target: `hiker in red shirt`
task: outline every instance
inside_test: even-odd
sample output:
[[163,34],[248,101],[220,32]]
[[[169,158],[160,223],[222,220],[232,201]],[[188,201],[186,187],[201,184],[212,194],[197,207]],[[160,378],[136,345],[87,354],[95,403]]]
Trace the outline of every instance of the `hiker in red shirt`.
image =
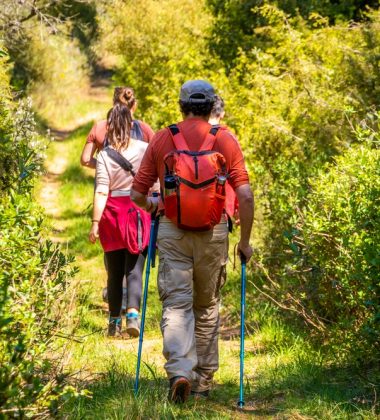
[[157,242],[159,253],[158,291],[163,306],[161,326],[163,337],[163,353],[167,361],[165,367],[169,380],[169,399],[174,402],[185,402],[191,392],[197,397],[208,396],[214,374],[218,367],[218,339],[220,290],[225,281],[228,235],[227,219],[223,209],[225,201],[225,183],[227,177],[237,196],[239,206],[241,233],[238,248],[248,261],[252,255],[252,249],[249,243],[253,219],[253,198],[242,152],[236,138],[227,130],[212,126],[208,122],[215,99],[214,88],[202,79],[185,82],[181,89],[179,103],[184,120],[156,133],[149,145],[132,186],[131,199],[141,207],[151,211],[157,207],[156,199],[147,195],[158,176],[162,187],[164,212],[160,219]]
[[[94,158],[95,153],[103,149],[107,131],[107,120],[103,120],[94,124],[88,136],[81,155],[81,165],[95,169],[96,167],[96,158]],[[132,120],[131,137],[137,140],[148,142],[153,138],[154,132],[148,124],[142,121],[133,119],[133,115],[137,108],[137,101],[135,97],[131,110]],[[114,90],[113,105],[120,103],[120,98],[125,90],[127,89],[134,93],[133,88],[117,87]]]
[[126,276],[127,290],[126,330],[128,334],[135,337],[139,336],[140,326],[139,314],[142,286],[142,273],[147,252],[149,237],[150,215],[135,205],[130,198],[130,191],[134,175],[139,167],[148,144],[132,137],[132,111],[135,101],[132,89],[124,88],[120,94],[119,99],[108,113],[106,137],[109,145],[99,152],[96,164],[96,183],[94,199],[92,224],[88,239],[93,243],[99,238],[104,251],[108,277],[107,283],[109,314],[108,336],[120,336],[122,324],[121,314],[124,276]]

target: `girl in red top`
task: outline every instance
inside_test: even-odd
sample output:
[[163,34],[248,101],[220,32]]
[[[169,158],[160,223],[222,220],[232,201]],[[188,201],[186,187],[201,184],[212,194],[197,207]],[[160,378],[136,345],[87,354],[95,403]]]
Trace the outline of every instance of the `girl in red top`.
[[[108,145],[99,152],[96,162],[96,184],[94,198],[92,226],[89,235],[89,239],[93,244],[99,238],[105,254],[108,277],[107,281],[108,301],[110,314],[108,330],[108,336],[117,336],[121,334],[121,326],[122,322],[121,313],[123,289],[123,279],[126,275],[127,285],[127,333],[135,337],[139,335],[139,314],[142,286],[142,275],[149,238],[150,215],[130,201],[130,190],[132,185],[134,173],[138,170],[148,144],[133,137],[132,127],[133,125],[132,112],[135,102],[133,90],[128,88],[122,88],[113,108],[109,111],[106,123],[106,138]],[[131,171],[125,170],[115,158],[115,154],[118,159],[126,159],[133,166]]]
[[[95,169],[96,167],[96,158],[94,158],[95,153],[103,149],[107,131],[107,120],[101,120],[103,121],[96,122],[89,133],[81,155],[81,165]],[[142,121],[133,119],[133,115],[137,107],[137,101],[134,95],[133,89],[128,87],[117,87],[114,89],[113,106],[120,102],[120,98],[124,90],[129,90],[133,93],[134,101],[130,111],[132,118],[131,137],[149,143],[155,133],[148,124]]]

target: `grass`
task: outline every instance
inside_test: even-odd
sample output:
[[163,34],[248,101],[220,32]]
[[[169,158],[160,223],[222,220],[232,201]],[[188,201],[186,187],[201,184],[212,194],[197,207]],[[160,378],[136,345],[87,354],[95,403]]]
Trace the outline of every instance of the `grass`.
[[[87,388],[91,393],[91,397],[82,397],[65,405],[62,414],[67,419],[140,419],[144,418],[165,419],[185,418],[190,419],[222,419],[254,417],[258,418],[315,419],[378,419],[378,405],[376,401],[376,371],[360,372],[350,366],[337,368],[332,357],[328,357],[312,346],[307,336],[282,321],[273,307],[248,300],[248,320],[250,327],[246,342],[246,397],[247,407],[253,406],[253,412],[239,412],[235,410],[238,395],[239,355],[239,341],[230,334],[220,341],[220,368],[215,377],[215,388],[209,401],[191,401],[182,406],[174,406],[166,401],[167,383],[163,367],[162,345],[159,324],[161,309],[155,284],[156,270],[151,273],[146,330],[144,340],[143,361],[140,392],[136,399],[133,394],[133,385],[138,343],[136,339],[122,340],[108,340],[104,334],[107,315],[105,306],[101,300],[101,290],[106,282],[101,245],[91,245],[87,239],[90,223],[90,208],[93,190],[93,172],[79,166],[79,155],[91,124],[85,124],[73,132],[64,142],[53,143],[49,153],[51,160],[58,154],[66,159],[66,170],[58,176],[59,188],[57,199],[58,212],[49,220],[55,239],[61,242],[75,255],[79,272],[77,279],[79,284],[77,308],[78,328],[76,335],[80,340],[71,344],[67,365],[67,371],[76,373],[73,380],[80,388]],[[230,326],[235,332],[237,326],[239,293],[238,274],[230,268],[229,279],[224,289],[224,318],[232,320]]]

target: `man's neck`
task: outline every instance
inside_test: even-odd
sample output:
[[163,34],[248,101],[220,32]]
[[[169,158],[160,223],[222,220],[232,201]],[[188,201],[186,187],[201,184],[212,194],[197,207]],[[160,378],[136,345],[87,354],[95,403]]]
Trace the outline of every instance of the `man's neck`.
[[220,124],[220,120],[222,119],[215,117],[214,118],[212,117],[207,121],[212,125],[218,125]]
[[209,118],[209,115],[205,116],[195,115],[192,113],[187,114],[189,115],[184,116],[184,120],[193,119],[197,119],[202,120],[208,122]]

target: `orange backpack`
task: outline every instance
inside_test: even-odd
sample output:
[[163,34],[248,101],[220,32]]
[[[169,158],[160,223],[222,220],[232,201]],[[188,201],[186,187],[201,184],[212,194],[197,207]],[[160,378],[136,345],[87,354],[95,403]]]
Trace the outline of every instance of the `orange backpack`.
[[210,230],[214,226],[220,222],[225,204],[225,184],[227,179],[226,162],[223,155],[212,150],[215,142],[219,127],[212,127],[206,137],[198,151],[190,151],[186,141],[176,124],[168,127],[176,149],[164,156],[165,171],[165,192],[164,197],[165,215],[180,228],[185,230],[202,231]]

